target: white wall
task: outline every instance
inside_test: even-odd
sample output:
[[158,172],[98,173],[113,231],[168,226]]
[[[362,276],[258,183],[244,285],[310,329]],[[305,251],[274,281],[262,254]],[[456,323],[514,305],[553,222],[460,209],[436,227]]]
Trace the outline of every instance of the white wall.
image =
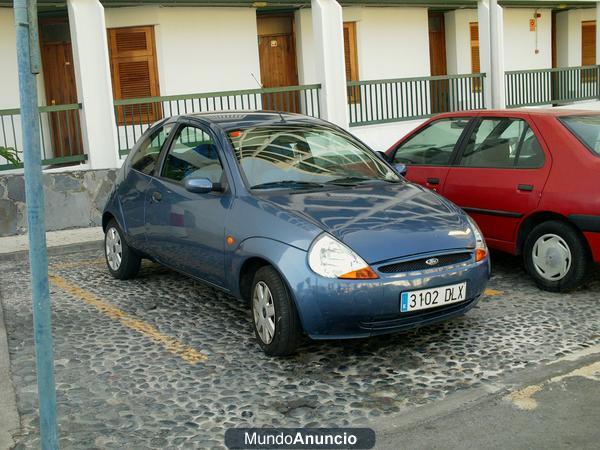
[[[357,46],[359,79],[362,80],[426,76],[430,75],[429,54],[428,17],[426,8],[392,7],[379,8],[375,7],[343,7],[343,21],[357,23]],[[296,42],[298,57],[299,79],[301,83],[313,83],[318,82],[312,61],[314,53],[314,41],[312,33],[311,13],[310,9],[302,9],[296,13]]]
[[447,69],[449,74],[460,74],[471,73],[470,30],[470,22],[478,22],[477,9],[462,9],[460,10],[455,10],[445,13],[445,29],[446,47]]
[[349,131],[360,139],[376,151],[386,151],[392,145],[411,131],[426,121],[426,119],[405,121],[386,124],[382,124],[358,127],[351,127]]
[[260,81],[260,70],[257,41],[256,12],[251,8],[201,8],[145,6],[146,7],[109,8],[105,10],[107,28],[141,25],[155,25],[155,33],[160,89],[162,95],[186,94],[216,91],[258,88],[252,74]]
[[[536,45],[536,33],[529,30],[529,20],[534,14],[534,9],[504,8],[504,34],[505,70],[520,70],[550,68],[552,63],[551,9],[545,9],[537,10],[541,15],[537,24],[537,47],[540,52],[535,53]],[[469,22],[478,22],[477,9],[463,9],[451,11],[445,14],[448,74],[471,73],[470,37]],[[559,38],[556,42],[562,42]]]
[[596,20],[596,13],[595,9],[582,9],[578,10],[571,10],[558,13],[556,17],[557,41],[557,67],[582,66],[581,50],[581,35],[582,21]]
[[[260,68],[257,40],[256,11],[251,8],[210,8],[143,6],[144,7],[105,8],[106,28],[134,26],[154,25],[160,96],[259,88]],[[118,131],[119,149],[130,147],[147,125],[143,127],[119,126]],[[163,103],[164,114],[171,115],[198,110],[198,100]],[[258,103],[243,105],[247,109],[260,108],[260,97],[258,97]],[[213,109],[211,104],[202,99],[202,110]],[[216,103],[214,109],[229,109],[226,101],[222,104]],[[229,106],[233,107],[233,97]]]
[[505,71],[551,68],[552,60],[551,9],[539,9],[538,13],[542,15],[537,20],[537,48],[540,52],[536,53],[536,32],[530,30],[528,21],[534,17],[534,9],[504,8],[504,38],[505,60]]
[[303,8],[295,12],[295,38],[297,57],[297,61],[298,79],[300,84],[314,84],[319,82],[314,64],[315,54],[311,9]]
[[357,46],[359,73],[359,80],[411,77],[430,75],[428,20],[427,8],[391,7],[387,8],[361,7],[348,7],[343,9],[343,21],[357,21]]
[[16,108],[19,104],[17,63],[16,50],[16,42],[15,29],[13,15],[13,10],[9,8],[0,8],[0,61],[2,61],[1,72],[2,79],[0,85],[0,109]]

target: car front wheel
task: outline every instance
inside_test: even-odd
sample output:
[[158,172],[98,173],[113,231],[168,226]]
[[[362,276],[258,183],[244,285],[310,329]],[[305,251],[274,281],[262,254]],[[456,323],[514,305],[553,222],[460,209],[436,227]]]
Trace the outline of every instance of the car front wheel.
[[301,335],[301,328],[295,306],[286,286],[278,272],[272,266],[263,266],[256,272],[252,287],[251,307],[255,334],[260,346],[267,355],[274,356],[283,356],[293,354],[298,346]]
[[585,242],[578,232],[569,224],[558,221],[547,221],[535,227],[526,239],[524,250],[525,265],[529,273],[541,289],[553,292],[565,292],[578,288],[585,282],[591,267],[591,259]]
[[136,254],[134,250],[128,246],[124,239],[122,231],[114,219],[106,225],[104,244],[105,256],[108,268],[112,276],[118,279],[129,279],[135,277],[139,270],[141,262],[140,256]]

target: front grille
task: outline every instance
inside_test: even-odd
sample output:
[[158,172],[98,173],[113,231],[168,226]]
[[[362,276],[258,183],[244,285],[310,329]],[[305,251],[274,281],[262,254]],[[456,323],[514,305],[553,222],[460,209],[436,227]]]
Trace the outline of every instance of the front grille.
[[[409,261],[395,263],[379,267],[378,270],[383,273],[396,273],[416,271],[432,269],[445,266],[462,263],[468,261],[472,255],[470,252],[462,252],[453,254],[441,255],[435,257],[431,256]],[[437,259],[438,263],[434,265],[429,265],[425,262],[433,258]]]
[[417,327],[426,325],[439,320],[445,320],[454,315],[464,313],[474,305],[478,297],[474,297],[460,302],[434,308],[414,311],[407,313],[402,313],[398,315],[387,318],[382,318],[370,321],[361,321],[359,326],[364,329],[368,329],[374,332],[393,329],[398,331],[412,329]]

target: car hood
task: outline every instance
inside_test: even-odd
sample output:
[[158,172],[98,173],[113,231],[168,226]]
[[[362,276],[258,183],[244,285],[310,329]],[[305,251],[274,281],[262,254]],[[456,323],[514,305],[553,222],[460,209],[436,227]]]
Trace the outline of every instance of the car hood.
[[381,183],[321,191],[296,191],[269,195],[269,200],[281,208],[304,218],[334,236],[354,250],[369,264],[417,254],[475,247],[475,240],[465,214],[455,206],[431,191],[414,184],[413,183],[385,184]]

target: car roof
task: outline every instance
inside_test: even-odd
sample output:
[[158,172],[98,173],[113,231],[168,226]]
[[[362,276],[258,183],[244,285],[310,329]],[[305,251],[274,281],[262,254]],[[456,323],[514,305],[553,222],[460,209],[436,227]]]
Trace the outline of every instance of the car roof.
[[177,116],[175,117],[194,119],[205,123],[217,125],[226,131],[238,129],[249,128],[260,125],[262,126],[271,124],[278,125],[285,123],[296,125],[331,125],[326,121],[305,115],[285,112],[255,110],[257,111],[216,111],[188,114]]
[[480,116],[509,115],[513,114],[516,116],[528,115],[537,116],[550,116],[555,117],[581,115],[600,115],[600,111],[592,110],[558,108],[557,108],[517,108],[513,109],[496,109],[474,110],[461,111],[457,112],[444,113],[434,116],[434,118],[453,117],[469,117],[478,115]]

